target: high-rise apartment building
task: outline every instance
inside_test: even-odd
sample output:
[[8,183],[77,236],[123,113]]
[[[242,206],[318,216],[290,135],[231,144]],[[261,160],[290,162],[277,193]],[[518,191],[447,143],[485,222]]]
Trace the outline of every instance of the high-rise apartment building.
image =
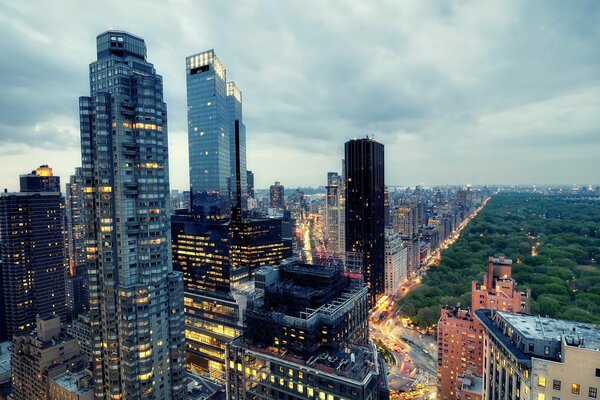
[[55,377],[67,371],[79,371],[86,367],[85,358],[81,355],[77,341],[67,335],[61,327],[60,317],[52,316],[47,318],[38,317],[36,321],[36,329],[26,334],[14,335],[11,360],[13,393],[11,397],[15,400],[50,400],[50,381]]
[[482,400],[520,399],[525,400],[588,399],[597,399],[600,383],[600,328],[596,325],[507,312],[480,309],[474,314],[483,327],[483,346],[484,350]]
[[60,178],[53,175],[53,170],[47,165],[42,165],[28,174],[20,175],[20,192],[60,192]]
[[[234,120],[240,121],[240,151],[241,187],[247,187],[246,163],[246,136],[245,127],[242,121],[242,94],[234,83],[227,81],[225,68],[212,50],[186,57],[186,72],[188,115],[188,132],[190,175],[190,180],[192,195],[192,209],[205,219],[221,219],[230,216],[236,189],[235,181],[234,130]],[[245,204],[246,192],[242,196]]]
[[407,248],[404,244],[400,235],[392,229],[386,229],[385,238],[385,292],[388,294],[395,294],[398,290],[401,284],[405,282],[407,278],[408,259],[407,254]]
[[285,208],[285,201],[284,197],[285,191],[284,186],[277,182],[270,186],[270,198],[269,207],[272,208],[281,210]]
[[345,198],[343,178],[335,172],[328,172],[328,180],[326,188],[325,211],[325,235],[327,250],[332,253],[343,254],[345,251]]
[[521,292],[517,290],[515,282],[512,278],[512,260],[502,257],[488,257],[487,273],[482,284],[472,281],[471,310],[462,309],[458,306],[451,309],[443,309],[437,326],[438,332],[438,398],[443,399],[454,399],[463,396],[461,390],[464,386],[467,391],[471,391],[466,383],[468,381],[477,385],[482,380],[482,369],[484,352],[482,327],[478,320],[474,318],[473,313],[480,309],[488,309],[515,312],[529,312],[530,291]]
[[67,308],[72,317],[76,317],[82,311],[87,310],[89,302],[89,286],[87,270],[88,265],[87,262],[84,235],[85,224],[83,210],[85,204],[84,181],[81,168],[76,168],[75,174],[70,176],[69,183],[66,184],[66,233],[69,268],[69,276],[67,279],[67,287],[66,291],[67,297]]
[[183,326],[183,286],[181,273],[171,271],[167,114],[163,96],[162,78],[146,59],[146,47],[144,39],[123,31],[110,30],[97,36],[97,60],[90,64],[90,96],[80,98],[80,115],[83,177],[85,184],[85,237],[90,287],[90,312],[96,397],[102,399],[182,399],[185,395],[184,380],[185,370]]
[[6,319],[1,325],[10,339],[15,334],[25,333],[35,328],[37,314],[44,318],[56,315],[64,321],[66,317],[65,299],[66,259],[64,240],[64,200],[60,192],[59,177],[53,176],[50,168],[44,166],[39,168],[31,174],[21,175],[21,191],[16,193],[0,193],[0,255]]
[[408,265],[408,272],[409,276],[413,276],[420,266],[420,251],[421,245],[419,235],[419,225],[418,220],[419,210],[418,203],[409,201],[405,201],[397,204],[392,213],[391,222],[393,229],[401,235],[407,249]]
[[345,233],[346,251],[359,253],[363,254],[363,272],[369,291],[369,304],[372,308],[378,299],[385,291],[385,245],[384,232],[385,228],[384,217],[384,145],[369,137],[361,139],[354,139],[345,143],[346,200],[345,209]]
[[70,275],[78,275],[78,269],[80,266],[85,267],[87,262],[83,231],[85,224],[83,216],[84,200],[85,195],[83,190],[85,186],[81,168],[76,168],[75,174],[70,176],[69,183],[66,184],[66,209],[67,237],[69,264],[69,269]]
[[362,280],[345,274],[340,269],[296,263],[286,263],[277,268],[263,267],[256,275],[257,295],[250,300],[246,309],[247,329],[243,337],[230,342],[227,347],[227,399],[274,399],[278,398],[353,399],[385,399],[388,395],[385,369],[376,350],[368,338],[368,316],[367,289]]

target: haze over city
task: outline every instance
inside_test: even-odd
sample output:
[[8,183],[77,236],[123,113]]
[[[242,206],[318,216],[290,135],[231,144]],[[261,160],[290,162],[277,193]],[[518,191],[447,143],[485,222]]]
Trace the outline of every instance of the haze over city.
[[34,168],[32,161],[51,165],[57,175],[66,178],[80,162],[78,96],[89,92],[88,63],[96,57],[93,42],[98,33],[110,28],[125,29],[144,37],[156,68],[163,77],[168,112],[171,188],[189,188],[185,85],[185,56],[212,48],[227,67],[228,80],[237,82],[243,94],[248,143],[248,169],[254,170],[257,188],[267,187],[277,179],[288,187],[323,185],[325,171],[340,171],[344,140],[373,133],[386,147],[386,184],[391,185],[440,184],[597,183],[600,114],[596,110],[600,93],[597,50],[600,6],[597,2],[441,2],[258,2],[239,4],[180,2],[67,2],[58,8],[55,3],[6,1],[0,4],[0,48],[4,57],[0,69],[0,157],[3,169],[0,185],[14,191],[18,184],[15,177]]

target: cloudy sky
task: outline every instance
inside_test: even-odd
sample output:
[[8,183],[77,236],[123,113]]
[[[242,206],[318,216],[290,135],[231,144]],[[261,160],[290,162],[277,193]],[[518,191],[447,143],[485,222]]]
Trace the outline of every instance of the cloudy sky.
[[46,162],[66,181],[80,161],[77,97],[88,94],[88,64],[95,59],[95,36],[108,28],[128,30],[146,39],[149,60],[164,77],[169,114],[171,187],[182,189],[188,187],[185,75],[185,56],[213,48],[226,67],[229,80],[234,80],[243,92],[245,121],[248,138],[248,168],[255,172],[257,187],[265,187],[277,179],[288,187],[323,185],[327,171],[340,171],[344,141],[370,133],[386,145],[386,182],[391,185],[486,183],[600,183],[600,2],[594,1],[304,1],[145,1],[1,1],[0,8],[0,187],[18,190],[18,175]]

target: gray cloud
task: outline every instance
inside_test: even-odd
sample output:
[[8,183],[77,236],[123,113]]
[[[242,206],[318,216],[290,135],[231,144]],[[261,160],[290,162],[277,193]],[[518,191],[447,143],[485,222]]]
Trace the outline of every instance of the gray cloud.
[[264,187],[276,179],[288,186],[323,184],[327,170],[339,170],[345,140],[373,132],[386,146],[386,180],[391,184],[578,182],[596,182],[600,159],[589,149],[598,145],[600,77],[597,50],[600,34],[600,4],[592,1],[578,3],[499,1],[436,2],[432,1],[325,2],[278,2],[258,1],[238,3],[180,1],[158,2],[3,2],[0,6],[0,157],[4,170],[1,186],[16,187],[16,175],[43,163],[55,164],[64,181],[79,162],[77,98],[88,93],[87,66],[95,57],[95,35],[109,28],[125,29],[146,38],[149,59],[163,76],[169,116],[172,187],[187,187],[187,152],[184,56],[213,47],[226,67],[229,76],[243,91],[248,141],[248,165],[256,174],[257,186]]

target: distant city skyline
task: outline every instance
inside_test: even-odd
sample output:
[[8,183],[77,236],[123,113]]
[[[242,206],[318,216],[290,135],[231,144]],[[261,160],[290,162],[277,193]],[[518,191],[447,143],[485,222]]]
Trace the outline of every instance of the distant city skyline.
[[124,29],[144,37],[164,78],[165,100],[169,106],[169,141],[171,189],[189,189],[185,72],[185,56],[213,48],[244,93],[244,119],[247,137],[248,168],[255,173],[255,188],[266,188],[277,180],[287,187],[325,186],[325,172],[340,170],[344,141],[372,134],[386,146],[386,184],[396,186],[451,184],[598,184],[600,114],[595,110],[600,91],[596,46],[600,35],[600,4],[593,2],[572,3],[472,2],[454,4],[414,1],[400,3],[329,3],[310,8],[304,3],[269,4],[255,3],[232,7],[216,4],[90,4],[68,2],[60,7],[42,2],[4,2],[0,7],[0,49],[4,55],[0,71],[0,158],[3,169],[0,188],[18,191],[18,178],[37,164],[48,164],[65,183],[81,164],[77,96],[89,90],[87,63],[96,53],[90,42],[106,28]]

